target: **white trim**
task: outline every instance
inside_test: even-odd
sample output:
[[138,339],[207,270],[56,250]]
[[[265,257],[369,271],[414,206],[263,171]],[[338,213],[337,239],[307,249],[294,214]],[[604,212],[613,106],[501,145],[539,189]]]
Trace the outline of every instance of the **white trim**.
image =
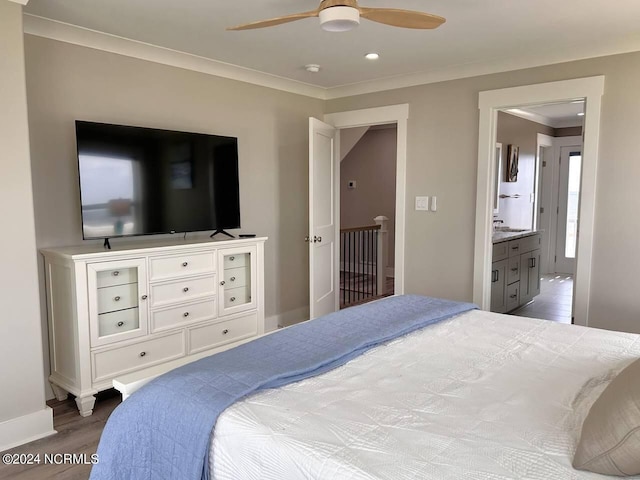
[[490,307],[490,280],[492,243],[491,238],[493,175],[494,164],[493,159],[496,137],[497,111],[509,108],[570,100],[580,98],[586,99],[582,180],[580,200],[580,229],[578,235],[578,257],[576,266],[574,323],[588,327],[589,321],[588,317],[591,282],[591,261],[593,253],[593,238],[595,215],[596,187],[601,105],[605,76],[591,77],[480,92],[479,97],[480,120],[479,125],[478,164],[473,289],[473,301],[487,311]]
[[527,120],[554,128],[558,128],[577,127],[582,125],[581,117],[569,118],[551,118],[540,114],[519,109],[510,109],[505,111],[505,113]]
[[323,88],[219,61],[109,34],[29,14],[24,14],[24,33],[33,35],[144,60],[257,85],[313,98],[324,99],[326,95]]
[[[397,127],[396,189],[395,250],[395,294],[403,294],[405,286],[405,235],[406,213],[406,177],[407,147],[409,108],[409,104],[402,104],[351,111],[325,114],[324,121],[339,129],[390,123],[396,123]],[[336,261],[339,265],[339,252],[335,251],[338,258]]]
[[303,307],[267,317],[265,321],[265,333],[281,328],[293,325],[310,319],[309,310],[309,306]]
[[16,3],[17,3],[21,5],[27,5],[27,4],[29,0],[8,0]]
[[0,451],[4,451],[57,433],[53,427],[53,411],[49,406],[45,408],[27,415],[11,419],[0,423]]
[[[414,86],[543,66],[611,55],[635,52],[640,50],[640,34],[627,36],[623,39],[595,46],[585,46],[581,43],[573,49],[559,49],[555,51],[492,61],[450,66],[442,69],[384,78],[327,88],[297,81],[234,65],[125,38],[30,14],[24,13],[24,32],[29,34],[176,67],[231,79],[319,99],[327,100]],[[9,0],[25,5],[28,0]]]

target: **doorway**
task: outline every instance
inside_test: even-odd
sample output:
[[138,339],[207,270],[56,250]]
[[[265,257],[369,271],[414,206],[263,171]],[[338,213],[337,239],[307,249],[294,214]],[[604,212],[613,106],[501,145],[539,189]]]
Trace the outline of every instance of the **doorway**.
[[[328,114],[324,116],[324,125],[336,131],[332,143],[335,154],[325,156],[332,163],[330,176],[332,188],[327,189],[328,197],[322,200],[331,204],[336,220],[332,235],[332,241],[336,246],[340,244],[340,188],[340,167],[339,163],[340,139],[340,129],[386,124],[395,124],[397,129],[396,162],[396,197],[394,263],[394,294],[404,294],[405,221],[406,197],[407,126],[409,111],[408,104],[388,106]],[[339,285],[340,253],[338,247],[332,250],[332,269],[315,268],[313,257],[313,249],[322,244],[322,240],[317,243],[310,243],[310,318],[314,318],[324,313],[317,306],[317,296],[313,286],[324,284]],[[310,192],[310,234],[306,241],[316,240],[316,234],[313,233],[316,227],[311,211],[315,202],[311,187]],[[339,301],[338,288],[333,288],[331,294],[333,305],[332,311],[339,310]],[[313,147],[313,142],[310,141],[310,166],[314,163],[313,158],[316,154]],[[310,188],[313,184],[314,179],[310,177]],[[310,137],[314,129],[310,128]],[[312,118],[310,124],[315,123]]]
[[394,255],[395,235],[397,127],[395,123],[362,127],[340,129],[340,277],[339,300],[341,309],[365,303],[394,294]]
[[593,246],[593,234],[595,215],[595,196],[601,101],[604,89],[604,76],[570,80],[481,92],[479,96],[480,121],[479,130],[478,170],[474,267],[474,301],[484,309],[489,310],[491,301],[492,259],[493,242],[492,237],[493,192],[494,188],[496,133],[498,111],[521,105],[536,105],[581,100],[585,100],[585,112],[587,120],[584,126],[584,136],[581,173],[582,180],[579,205],[580,219],[580,227],[577,232],[578,253],[574,287],[574,323],[587,326],[589,322],[589,296],[591,280],[591,262]]

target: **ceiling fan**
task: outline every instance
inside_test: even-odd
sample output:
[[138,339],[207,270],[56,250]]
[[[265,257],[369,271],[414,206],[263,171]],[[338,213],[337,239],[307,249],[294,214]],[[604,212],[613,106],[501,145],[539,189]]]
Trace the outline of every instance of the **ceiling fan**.
[[316,10],[255,22],[227,28],[227,30],[248,30],[274,26],[306,18],[319,17],[321,27],[326,31],[339,32],[350,30],[359,25],[361,17],[376,22],[393,26],[414,29],[435,29],[445,22],[445,18],[435,15],[421,12],[390,8],[368,8],[358,6],[357,0],[322,0],[319,6]]

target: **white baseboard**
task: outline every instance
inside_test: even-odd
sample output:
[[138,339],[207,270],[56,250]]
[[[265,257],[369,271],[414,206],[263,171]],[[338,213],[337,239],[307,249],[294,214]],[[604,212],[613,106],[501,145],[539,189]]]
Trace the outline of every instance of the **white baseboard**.
[[309,320],[309,307],[302,307],[297,309],[288,311],[283,313],[271,316],[265,319],[265,332],[273,331],[280,327],[287,327],[303,321]]
[[53,411],[49,406],[45,408],[27,415],[8,420],[0,423],[0,451],[4,451],[26,443],[58,433],[53,429]]

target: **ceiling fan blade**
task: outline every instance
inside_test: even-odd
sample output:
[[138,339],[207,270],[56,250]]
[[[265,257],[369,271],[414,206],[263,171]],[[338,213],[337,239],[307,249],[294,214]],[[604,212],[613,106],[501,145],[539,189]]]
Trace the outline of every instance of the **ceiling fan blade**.
[[388,25],[399,27],[415,29],[434,29],[445,23],[446,19],[439,16],[421,12],[398,9],[376,8],[368,8],[360,7],[360,13],[362,17],[372,21]]
[[318,9],[313,11],[310,11],[266,20],[254,22],[233,27],[229,27],[225,30],[233,31],[255,29],[269,27],[278,25],[302,19],[306,18],[317,17],[319,13]]

